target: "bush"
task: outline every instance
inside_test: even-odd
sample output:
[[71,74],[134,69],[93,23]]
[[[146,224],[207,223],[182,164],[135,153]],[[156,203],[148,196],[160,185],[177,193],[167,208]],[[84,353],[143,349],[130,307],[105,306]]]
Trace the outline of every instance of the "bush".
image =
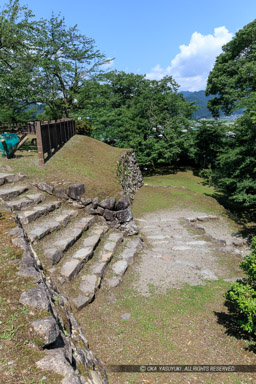
[[226,292],[224,296],[226,299],[226,305],[231,313],[235,316],[238,322],[239,327],[244,331],[248,332],[251,336],[256,337],[256,269],[256,237],[254,237],[251,244],[252,252],[246,256],[244,260],[240,265],[247,275],[247,277],[241,280],[231,284],[230,289]]

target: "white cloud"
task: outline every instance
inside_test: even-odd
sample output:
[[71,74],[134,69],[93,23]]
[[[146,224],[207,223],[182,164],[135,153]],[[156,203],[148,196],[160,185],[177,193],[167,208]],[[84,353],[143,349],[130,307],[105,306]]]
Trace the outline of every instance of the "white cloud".
[[203,35],[195,31],[192,35],[189,45],[180,45],[180,51],[172,61],[170,66],[163,68],[158,63],[146,76],[150,79],[158,80],[167,75],[171,75],[181,87],[181,90],[197,91],[198,90],[205,89],[208,75],[214,64],[216,58],[221,52],[222,46],[231,40],[233,34],[228,31],[225,26],[214,28],[214,35]]
[[101,65],[102,70],[107,70],[113,67],[114,65],[114,59],[109,58],[105,60],[110,60],[106,63]]

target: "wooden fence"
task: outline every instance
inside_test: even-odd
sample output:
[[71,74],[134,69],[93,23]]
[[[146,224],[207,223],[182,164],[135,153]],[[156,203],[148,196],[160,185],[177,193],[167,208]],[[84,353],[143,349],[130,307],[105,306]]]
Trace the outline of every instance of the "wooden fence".
[[8,132],[12,132],[20,134],[25,134],[23,133],[32,134],[36,134],[36,121],[32,121],[34,122],[0,122],[0,133]]
[[66,118],[66,119],[47,121],[42,122],[38,121],[35,122],[35,131],[37,139],[38,154],[39,158],[39,163],[43,164],[75,134],[76,130],[75,124],[75,120]]

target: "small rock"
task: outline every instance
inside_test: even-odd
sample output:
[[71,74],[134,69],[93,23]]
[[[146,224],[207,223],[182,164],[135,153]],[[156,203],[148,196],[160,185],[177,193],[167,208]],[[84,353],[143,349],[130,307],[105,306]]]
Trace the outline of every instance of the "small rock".
[[66,189],[62,188],[55,188],[54,191],[54,195],[61,198],[65,199],[69,199],[67,198],[69,197]]
[[126,313],[122,315],[121,314],[121,318],[126,321],[128,321],[130,318],[131,314],[130,313]]

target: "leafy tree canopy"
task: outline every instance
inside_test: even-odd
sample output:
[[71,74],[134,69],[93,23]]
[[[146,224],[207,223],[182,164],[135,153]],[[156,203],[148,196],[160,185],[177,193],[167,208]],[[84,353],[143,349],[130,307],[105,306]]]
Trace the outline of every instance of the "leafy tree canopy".
[[248,24],[242,29],[237,32],[235,36],[230,42],[223,46],[223,52],[217,58],[213,69],[210,73],[208,79],[206,91],[206,95],[217,95],[208,102],[208,107],[216,118],[217,116],[218,118],[220,109],[228,114],[237,109],[245,106],[246,100],[251,93],[256,91],[256,19],[254,21]]
[[158,164],[168,163],[176,161],[186,153],[185,147],[188,146],[189,136],[181,133],[189,124],[187,119],[191,116],[194,109],[193,103],[187,103],[182,95],[177,92],[178,86],[172,77],[168,76],[159,81],[147,79],[144,75],[113,71],[85,82],[78,98],[77,109],[74,115],[85,119],[89,118],[93,128],[93,136],[120,147],[131,147],[135,149],[140,164],[146,166],[154,166]]
[[25,6],[21,6],[18,0],[9,0],[9,2],[0,13],[0,98],[1,104],[24,107],[32,103],[42,103],[48,106],[51,117],[57,118],[62,116],[67,117],[75,102],[77,94],[85,79],[98,69],[100,65],[106,62],[104,55],[97,50],[93,40],[79,33],[77,26],[67,27],[63,17],[54,15],[48,20],[36,20],[31,11]]

